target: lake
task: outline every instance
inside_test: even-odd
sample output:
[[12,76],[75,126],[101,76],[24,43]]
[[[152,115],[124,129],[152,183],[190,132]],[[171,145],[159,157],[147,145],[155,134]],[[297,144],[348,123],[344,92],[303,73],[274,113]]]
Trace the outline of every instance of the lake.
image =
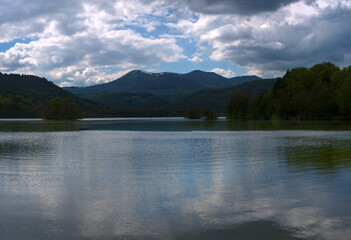
[[351,123],[340,122],[227,121],[223,119],[213,122],[184,120],[180,118],[159,118],[155,119],[92,119],[73,122],[62,122],[35,120],[0,120],[0,239],[30,240],[35,239],[234,239],[350,239],[351,233]]

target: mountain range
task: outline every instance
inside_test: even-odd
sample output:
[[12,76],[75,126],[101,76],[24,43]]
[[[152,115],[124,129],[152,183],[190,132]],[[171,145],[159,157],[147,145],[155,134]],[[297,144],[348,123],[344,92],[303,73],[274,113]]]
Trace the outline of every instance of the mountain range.
[[181,116],[187,108],[197,108],[210,107],[222,114],[231,97],[236,94],[245,91],[254,97],[272,86],[275,80],[264,80],[256,76],[246,76],[231,78],[225,78],[215,73],[196,71],[185,74],[180,74],[167,72],[163,73],[151,73],[138,70],[134,70],[112,82],[86,87],[73,87],[61,88],[46,79],[31,75],[9,74],[0,74],[0,117],[41,117],[41,105],[54,97],[72,98],[85,113],[85,117],[120,116]]
[[65,87],[64,89],[77,95],[86,97],[93,94],[119,92],[140,93],[151,93],[160,96],[168,101],[173,101],[200,90],[212,88],[221,88],[238,85],[243,83],[262,79],[256,76],[246,76],[230,78],[226,78],[215,73],[211,72],[205,72],[197,70],[185,74],[171,73],[173,72],[154,73],[138,70],[134,70],[117,79],[107,83],[84,87]]
[[186,74],[166,73],[149,73],[138,70],[132,71],[119,79],[108,83],[87,87],[76,87],[64,88],[72,92],[64,90],[46,79],[31,75],[9,74],[0,73],[0,117],[6,118],[27,117],[41,117],[43,106],[47,101],[57,97],[73,99],[83,111],[86,117],[129,117],[182,116],[187,110],[211,108],[222,116],[226,111],[227,106],[232,106],[228,117],[268,119],[272,118],[283,119],[351,119],[350,111],[351,107],[350,95],[351,91],[351,66],[344,68],[339,68],[331,63],[317,64],[311,68],[298,68],[288,71],[283,78],[275,79],[261,79],[255,76],[247,76],[232,78],[226,78],[213,73],[194,71]]

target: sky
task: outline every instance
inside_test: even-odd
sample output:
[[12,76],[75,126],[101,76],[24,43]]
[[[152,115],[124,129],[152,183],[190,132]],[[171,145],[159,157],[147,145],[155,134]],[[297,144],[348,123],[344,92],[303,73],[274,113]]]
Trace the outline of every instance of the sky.
[[328,60],[341,67],[351,65],[351,0],[123,0],[29,0],[0,0],[0,72],[31,74],[46,78],[60,86],[85,86],[112,81],[134,69],[156,72],[169,72],[186,73],[196,69],[215,72],[226,77],[245,75],[257,75],[265,78],[282,76],[289,69],[297,67],[308,67]]

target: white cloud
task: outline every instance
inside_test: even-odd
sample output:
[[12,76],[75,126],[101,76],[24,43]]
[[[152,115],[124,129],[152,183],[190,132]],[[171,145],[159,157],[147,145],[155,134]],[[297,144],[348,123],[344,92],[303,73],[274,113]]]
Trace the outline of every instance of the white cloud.
[[351,38],[351,30],[349,22],[351,18],[351,7],[342,0],[333,1],[323,0],[316,3],[309,1],[299,1],[281,8],[273,13],[256,15],[248,17],[227,14],[207,15],[202,13],[197,15],[198,19],[183,19],[176,23],[171,23],[167,26],[189,35],[196,40],[201,50],[208,53],[210,59],[216,61],[228,61],[233,64],[248,68],[250,73],[254,72],[261,76],[276,76],[292,68],[302,66],[308,66],[325,61],[331,61],[342,66],[349,65],[348,58],[351,52],[351,42],[347,40]]
[[[60,15],[52,12],[53,16],[40,15],[49,22],[44,27],[38,28],[38,33],[33,33],[38,38],[29,43],[19,43],[5,52],[0,52],[0,70],[8,72],[34,73],[48,78],[58,84],[65,85],[69,83],[86,85],[108,81],[114,74],[110,76],[99,69],[109,67],[118,68],[122,71],[133,68],[142,68],[166,62],[175,62],[183,58],[183,48],[179,46],[174,38],[157,38],[147,37],[129,28],[125,28],[126,24],[134,25],[138,23],[148,31],[152,31],[158,22],[147,22],[144,17],[139,15],[157,12],[158,8],[155,3],[147,4],[133,5],[125,1],[118,1],[110,4],[107,0],[105,6],[102,2],[99,6],[85,1],[71,18],[64,17],[65,10]],[[31,22],[32,17],[28,16],[29,20],[21,33],[26,34],[26,29],[34,22]],[[0,29],[9,25],[18,26],[18,20],[14,19],[15,23],[0,24]],[[7,40],[21,36],[8,34]],[[49,8],[43,2],[45,10]]]
[[[0,53],[0,69],[10,71],[15,71],[26,72],[33,71],[42,76],[49,76],[55,80],[59,80],[68,75],[74,73],[79,69],[87,69],[103,67],[136,68],[142,68],[149,65],[157,64],[161,62],[173,62],[183,58],[182,48],[177,45],[175,39],[156,39],[144,38],[139,34],[131,30],[113,30],[105,32],[102,36],[99,32],[95,34],[82,33],[73,37],[67,37],[63,36],[43,38],[26,44],[17,44],[13,47],[4,53]],[[85,83],[90,83],[91,79],[87,78]],[[72,74],[71,78],[76,76]]]
[[229,68],[225,69],[217,68],[213,68],[215,69],[210,70],[210,72],[214,72],[225,77],[230,78],[234,77],[235,75],[235,73],[230,69]]
[[252,68],[252,69],[247,72],[247,75],[254,75],[258,76],[262,78],[273,78],[282,77],[286,72],[287,71],[271,70],[260,70]]
[[190,61],[199,63],[204,61],[203,60],[203,59],[198,56],[193,56],[193,57],[188,60]]
[[191,58],[188,59],[188,60],[193,62],[200,63],[204,61],[202,57],[201,59],[201,54],[197,52],[198,53],[193,54]]
[[[133,70],[134,69],[128,69],[120,71],[113,73],[107,73],[95,68],[89,68],[89,67],[84,69],[75,71],[73,75],[73,71],[69,71],[68,73],[69,77],[67,77],[67,80],[60,83],[60,87],[65,87],[77,85],[92,85],[104,83],[112,81],[117,79],[121,77],[129,72]],[[58,73],[61,74],[66,70],[59,70]],[[55,78],[55,76],[53,76],[55,72],[48,73]],[[56,78],[58,79],[62,78],[62,76],[57,76]]]
[[[95,82],[103,82],[104,72],[102,68],[115,68],[117,72],[133,68],[157,68],[160,63],[167,62],[172,63],[183,60],[202,63],[208,60],[229,62],[237,66],[248,68],[250,72],[260,73],[261,77],[286,71],[290,67],[307,66],[324,61],[331,61],[343,66],[350,64],[351,44],[351,30],[349,22],[351,15],[351,3],[347,0],[319,0],[313,1],[305,0],[267,1],[262,5],[256,5],[257,1],[218,0],[214,1],[204,0],[179,0],[175,1],[165,0],[102,0],[97,2],[90,0],[34,1],[28,4],[22,0],[0,1],[3,10],[0,15],[0,42],[8,42],[19,38],[34,39],[29,43],[17,44],[5,52],[0,53],[0,71],[30,73],[51,78],[58,84],[65,82],[88,84]],[[88,71],[95,74],[75,76],[76,71],[81,72]],[[183,56],[186,51],[189,56]]]

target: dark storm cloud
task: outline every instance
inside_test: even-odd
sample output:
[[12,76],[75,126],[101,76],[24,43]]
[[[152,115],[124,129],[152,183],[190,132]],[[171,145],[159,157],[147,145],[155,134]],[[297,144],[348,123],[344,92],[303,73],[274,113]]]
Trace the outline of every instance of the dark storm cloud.
[[330,61],[342,65],[351,65],[345,61],[345,56],[351,53],[351,26],[350,22],[351,16],[351,11],[347,8],[338,7],[334,9],[325,9],[321,15],[305,21],[301,24],[294,25],[284,24],[266,31],[255,32],[255,37],[246,41],[242,41],[241,44],[224,47],[219,44],[228,42],[228,37],[221,35],[214,41],[218,41],[217,46],[223,47],[219,51],[221,55],[221,59],[243,66],[249,66],[262,71],[284,71],[289,68],[304,66],[308,66],[325,61]]
[[184,0],[185,3],[194,11],[207,14],[229,14],[248,15],[252,15],[261,13],[266,12],[272,12],[282,7],[298,1],[300,0]]

